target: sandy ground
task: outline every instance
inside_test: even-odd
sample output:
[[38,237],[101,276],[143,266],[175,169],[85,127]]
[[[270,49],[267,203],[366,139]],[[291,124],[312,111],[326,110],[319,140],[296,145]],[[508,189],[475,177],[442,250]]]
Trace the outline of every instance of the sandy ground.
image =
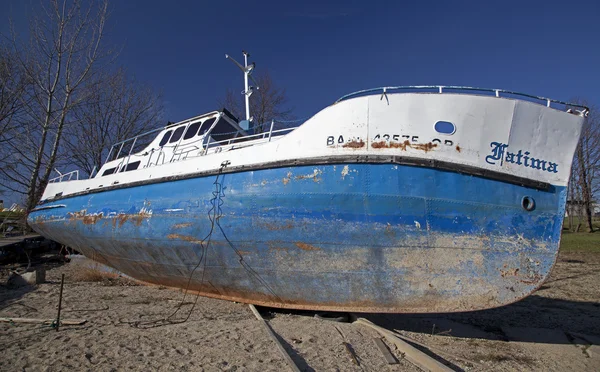
[[[48,264],[47,283],[16,289],[0,286],[0,317],[52,318],[56,316],[61,274],[66,274],[62,319],[87,319],[83,326],[64,326],[58,331],[48,326],[0,323],[0,371],[51,371],[68,370],[119,371],[123,370],[240,371],[280,371],[289,369],[273,343],[247,305],[187,295],[183,303],[181,291],[161,287],[140,285],[123,278],[87,282],[82,280],[81,270],[74,264]],[[535,295],[515,304],[492,310],[459,314],[405,315],[357,314],[426,346],[421,348],[456,370],[483,371],[555,370],[584,371],[600,371],[600,254],[571,254],[562,254],[549,280]],[[418,371],[393,345],[386,343],[400,363],[388,365],[374,342],[377,332],[361,325],[318,319],[311,312],[296,312],[259,308],[299,368],[304,371]],[[360,365],[354,363],[343,342],[348,342]],[[8,267],[0,270],[0,279],[3,284],[8,274]],[[180,311],[165,321],[182,304]]]

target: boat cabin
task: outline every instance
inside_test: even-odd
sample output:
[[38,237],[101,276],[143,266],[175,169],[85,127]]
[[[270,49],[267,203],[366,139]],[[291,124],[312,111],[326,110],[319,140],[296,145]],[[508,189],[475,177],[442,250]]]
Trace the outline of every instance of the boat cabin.
[[181,160],[191,157],[203,155],[213,152],[222,152],[224,146],[229,150],[235,148],[232,144],[238,144],[242,142],[256,140],[258,136],[249,135],[248,130],[242,128],[235,117],[227,109],[212,112],[145,133],[136,137],[120,142],[112,146],[105,163],[99,170],[95,178],[101,177],[121,172],[126,172]]

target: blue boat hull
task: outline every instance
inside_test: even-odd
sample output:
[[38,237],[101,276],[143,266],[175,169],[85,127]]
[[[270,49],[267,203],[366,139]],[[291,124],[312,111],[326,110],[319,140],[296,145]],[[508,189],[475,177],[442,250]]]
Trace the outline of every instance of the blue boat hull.
[[[565,188],[552,186],[545,191],[500,181],[432,168],[389,164],[338,164],[289,167],[241,172],[149,184],[65,198],[49,204],[58,207],[31,212],[28,223],[40,234],[81,251],[87,256],[140,280],[197,291],[207,296],[277,307],[365,312],[452,312],[492,308],[516,301],[532,293],[547,277],[557,257],[566,195]],[[536,203],[532,211],[524,210],[521,199],[526,196]]]

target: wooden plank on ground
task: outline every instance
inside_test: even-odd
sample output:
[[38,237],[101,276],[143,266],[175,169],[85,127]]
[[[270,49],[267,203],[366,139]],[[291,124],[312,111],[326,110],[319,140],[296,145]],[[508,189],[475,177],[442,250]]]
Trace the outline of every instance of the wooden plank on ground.
[[353,323],[357,324],[361,324],[372,328],[384,336],[389,341],[395,344],[400,351],[404,353],[407,360],[425,371],[440,372],[453,372],[453,370],[424,353],[397,337],[390,331],[382,327],[380,327],[363,318],[360,318]]
[[360,364],[358,360],[358,358],[353,351],[353,350],[349,343],[345,341],[345,335],[344,335],[339,327],[335,326],[335,328],[338,332],[340,335],[342,339],[342,344],[345,348],[351,359],[355,365],[360,366]]
[[288,364],[291,370],[295,372],[300,372],[300,371],[294,362],[279,341],[271,328],[268,324],[253,305],[249,304],[250,309],[251,309],[255,316],[262,324],[267,333],[271,338]]
[[381,352],[386,360],[387,363],[391,365],[392,364],[397,364],[398,362],[397,360],[392,354],[383,341],[382,338],[374,338],[374,342]]
[[[57,319],[49,319],[27,318],[18,318],[0,317],[0,322],[9,323],[15,323],[38,324],[50,324],[54,323]],[[62,325],[82,325],[88,321],[84,319],[78,319],[76,320],[61,320],[60,323]]]

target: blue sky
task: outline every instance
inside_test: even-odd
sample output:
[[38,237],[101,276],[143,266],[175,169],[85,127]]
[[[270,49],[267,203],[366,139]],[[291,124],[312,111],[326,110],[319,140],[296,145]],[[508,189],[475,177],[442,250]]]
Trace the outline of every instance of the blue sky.
[[[122,50],[117,61],[139,80],[149,83],[164,94],[165,120],[177,121],[219,108],[217,101],[229,89],[242,90],[242,74],[223,56],[226,52],[241,61],[241,49],[249,51],[259,70],[268,69],[274,81],[286,90],[296,118],[307,118],[349,92],[373,87],[396,85],[457,85],[504,89],[562,100],[580,97],[600,106],[600,81],[598,71],[600,64],[600,1],[584,1],[366,1],[201,1],[113,0],[107,44]],[[7,34],[9,17],[13,18],[18,32],[27,31],[27,16],[40,5],[38,0],[0,0],[0,32]]]
[[[314,1],[291,2],[283,1],[112,1],[112,12],[107,42],[123,48],[118,61],[140,80],[148,82],[163,93],[167,120],[176,121],[217,108],[217,100],[229,88],[242,91],[242,74],[223,57],[226,52],[241,61],[241,49],[249,50],[259,70],[268,69],[277,84],[286,89],[296,117],[303,118],[316,112],[346,93],[367,88],[388,85],[463,85],[511,90],[564,100],[577,96],[583,97],[594,103],[600,103],[598,68],[600,64],[600,2],[590,1],[348,1],[336,2]],[[37,0],[0,0],[3,18],[12,16],[19,29],[25,29],[27,14],[38,5]]]

